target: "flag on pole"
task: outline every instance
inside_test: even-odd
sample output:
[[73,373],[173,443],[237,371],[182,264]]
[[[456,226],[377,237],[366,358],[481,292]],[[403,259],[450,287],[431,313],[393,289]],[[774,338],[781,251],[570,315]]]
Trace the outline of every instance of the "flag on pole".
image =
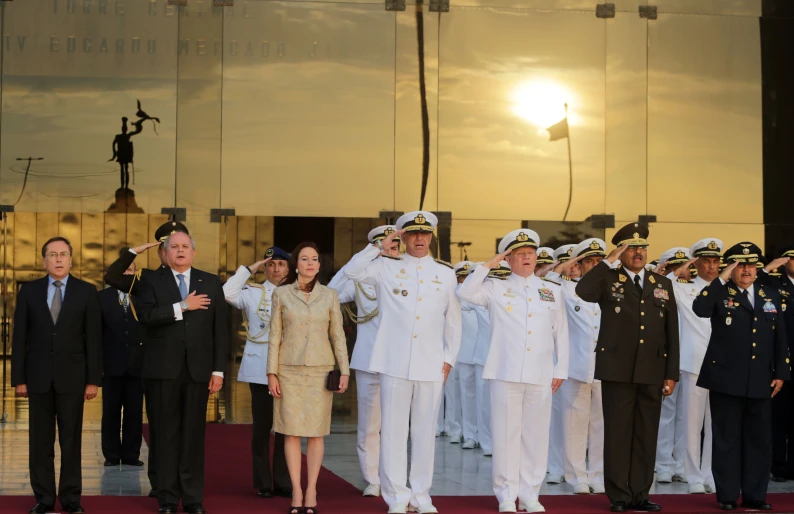
[[567,116],[557,123],[551,126],[546,129],[550,136],[550,142],[551,142],[569,137],[569,129]]

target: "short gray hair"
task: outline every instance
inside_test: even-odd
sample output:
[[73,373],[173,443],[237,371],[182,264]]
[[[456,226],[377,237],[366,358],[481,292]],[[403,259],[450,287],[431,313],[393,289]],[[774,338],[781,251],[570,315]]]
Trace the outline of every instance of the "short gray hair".
[[164,247],[166,251],[169,246],[171,238],[172,237],[177,234],[183,234],[189,237],[191,244],[193,250],[196,250],[196,246],[194,238],[188,234],[184,232],[177,231],[167,236],[163,243]]

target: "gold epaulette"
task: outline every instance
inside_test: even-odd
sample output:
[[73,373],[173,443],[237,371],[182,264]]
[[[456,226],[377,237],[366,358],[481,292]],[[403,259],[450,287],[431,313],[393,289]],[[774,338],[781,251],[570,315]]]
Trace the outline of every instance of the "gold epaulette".
[[382,254],[381,257],[390,258],[388,259],[397,260],[402,260],[402,258],[400,257],[396,257],[386,254]]
[[250,282],[248,283],[244,284],[243,288],[248,287],[257,288],[263,290],[265,290],[264,285],[252,282]]
[[561,286],[561,283],[554,281],[550,279],[544,277],[540,277],[541,279],[541,280],[555,284]]
[[436,262],[445,266],[451,269],[454,269],[453,265],[450,263],[446,261],[439,259],[435,259],[435,263]]
[[565,275],[560,275],[560,278],[563,280],[567,281],[571,281],[573,280],[569,277]]
[[[133,277],[130,288],[127,294],[131,298],[131,292],[134,286],[136,280],[140,280],[142,274],[143,268],[135,270]],[[134,306],[134,302],[130,300],[129,303],[135,320],[139,322],[136,310]]]

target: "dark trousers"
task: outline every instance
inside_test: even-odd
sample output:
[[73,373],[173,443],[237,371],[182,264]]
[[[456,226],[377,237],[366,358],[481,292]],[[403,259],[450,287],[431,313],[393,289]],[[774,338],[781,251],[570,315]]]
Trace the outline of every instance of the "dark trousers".
[[152,379],[147,382],[147,400],[151,399],[155,417],[155,429],[157,434],[156,455],[156,483],[158,503],[162,506],[179,504],[180,498],[184,507],[202,503],[204,491],[204,441],[209,382],[194,382],[189,374],[187,362],[183,362],[178,377],[171,380],[162,380]]
[[61,451],[61,466],[57,496],[62,506],[80,501],[82,489],[81,460],[81,443],[83,420],[84,393],[58,394],[52,387],[45,393],[29,393],[29,458],[30,480],[37,503],[54,506],[56,498],[54,459],[54,447],[57,422],[59,444]]
[[103,376],[103,405],[101,431],[102,451],[106,460],[113,462],[136,462],[139,458],[142,441],[142,425],[143,391],[141,378],[128,375],[115,377]]
[[710,391],[709,397],[712,419],[713,448],[712,457],[712,471],[715,482],[718,502],[737,501],[741,490],[743,501],[765,501],[772,459],[771,426],[771,399],[757,399],[738,397]]
[[143,379],[142,382],[146,413],[149,427],[149,438],[148,443],[149,451],[148,455],[147,472],[151,487],[156,490],[156,421],[156,413],[152,406],[155,402],[151,397],[151,391],[153,387],[152,383],[153,379]]
[[648,499],[648,493],[653,483],[656,448],[662,401],[661,385],[651,385],[602,381],[602,399],[604,422],[604,464],[605,490],[611,502],[623,501],[633,505]]
[[772,406],[772,438],[773,458],[771,471],[774,476],[784,476],[790,478],[794,477],[794,419],[792,419],[792,410],[794,406],[794,396],[791,383],[786,380],[781,391],[771,400]]
[[253,481],[254,489],[270,489],[274,487],[290,488],[291,484],[284,451],[284,434],[275,433],[274,452],[271,474],[270,449],[270,435],[273,424],[273,398],[268,392],[268,385],[249,383],[251,394],[253,425],[252,443]]

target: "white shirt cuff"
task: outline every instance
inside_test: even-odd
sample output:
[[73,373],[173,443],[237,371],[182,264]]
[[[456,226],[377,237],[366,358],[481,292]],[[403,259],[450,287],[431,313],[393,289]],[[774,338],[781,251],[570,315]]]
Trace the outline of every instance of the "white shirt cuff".
[[608,266],[613,269],[617,269],[621,264],[621,263],[620,259],[616,259],[615,262],[611,263],[607,262]]
[[212,376],[217,376],[221,378],[224,378],[224,373],[222,372],[212,372]]
[[183,315],[181,307],[179,303],[175,303],[174,305],[173,303],[174,314],[175,320],[179,321],[183,319]]
[[722,285],[724,285],[727,283],[720,277],[718,277]]
[[137,252],[136,253],[133,249],[129,249],[129,253],[130,252],[135,255],[138,255]]

